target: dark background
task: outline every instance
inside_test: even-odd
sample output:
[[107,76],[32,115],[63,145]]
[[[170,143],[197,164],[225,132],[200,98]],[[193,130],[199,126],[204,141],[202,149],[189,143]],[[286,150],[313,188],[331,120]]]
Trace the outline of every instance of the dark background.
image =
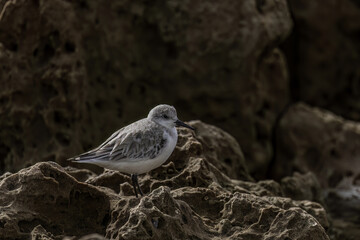
[[[98,145],[115,130],[147,115],[148,111],[157,104],[166,103],[176,106],[180,120],[198,119],[224,129],[236,138],[244,153],[249,171],[255,179],[280,178],[298,171],[315,171],[323,187],[336,187],[344,177],[351,177],[353,185],[358,187],[360,176],[358,143],[360,138],[359,124],[348,120],[359,121],[360,114],[360,2],[355,0],[315,1],[296,0],[194,1],[74,1],[0,0],[0,129],[0,172],[14,172],[40,161],[56,161],[66,166],[65,159]],[[338,118],[327,112],[318,111],[312,107],[320,107],[342,117]],[[300,159],[305,159],[296,165],[291,164]],[[297,135],[288,134],[295,128]],[[298,101],[307,104],[298,106]]]

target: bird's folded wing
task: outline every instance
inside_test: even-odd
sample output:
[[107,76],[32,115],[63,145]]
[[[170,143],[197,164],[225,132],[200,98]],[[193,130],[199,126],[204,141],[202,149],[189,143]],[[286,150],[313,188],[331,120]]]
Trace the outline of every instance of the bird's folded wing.
[[166,143],[165,139],[163,139],[163,134],[159,131],[155,135],[153,131],[147,130],[140,131],[133,131],[130,133],[125,134],[117,139],[115,143],[110,146],[105,147],[111,147],[110,160],[114,161],[118,161],[124,159],[128,161],[139,159],[149,158],[151,159],[157,156]]
[[113,144],[117,138],[117,137],[122,130],[123,129],[119,129],[119,130],[113,133],[106,141],[96,148],[89,151],[81,154],[77,156],[70,158],[67,160],[74,161],[80,161],[78,162],[85,161],[93,160],[95,159],[100,160],[104,159],[103,160],[109,159],[109,155],[107,152],[107,151],[102,150],[104,147],[109,146]]
[[125,131],[128,129],[121,129],[111,135],[105,142],[98,147],[88,152],[82,154],[72,159],[73,160],[81,162],[102,161],[130,161],[140,159],[149,158],[151,159],[157,156],[162,149],[166,143],[166,141],[163,137],[162,131],[154,133],[154,129],[140,129],[129,131]]

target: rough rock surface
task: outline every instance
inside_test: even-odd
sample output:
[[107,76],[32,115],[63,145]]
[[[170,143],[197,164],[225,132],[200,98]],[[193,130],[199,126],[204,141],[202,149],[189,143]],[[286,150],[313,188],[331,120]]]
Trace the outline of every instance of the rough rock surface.
[[321,191],[321,187],[316,175],[312,171],[302,174],[295,172],[292,176],[288,176],[281,179],[280,184],[282,188],[285,195],[295,200],[309,200],[321,203],[325,203],[324,202],[323,192]]
[[275,47],[289,34],[292,23],[285,0],[255,1],[251,0],[241,1],[232,0],[220,1],[108,1],[105,5],[102,0],[79,1],[30,1],[22,0],[12,1],[0,0],[0,62],[1,68],[0,111],[3,116],[0,120],[0,171],[14,171],[37,161],[53,160],[58,162],[67,157],[98,144],[114,130],[146,115],[151,107],[163,102],[175,105],[182,119],[200,119],[217,125],[232,133],[243,147],[250,171],[262,176],[272,155],[270,144],[272,128],[278,114],[288,102],[288,79],[285,61],[282,52]]
[[[288,110],[281,120],[276,134],[277,138],[277,153],[273,171],[274,177],[278,179],[289,174],[294,171],[305,173],[310,171],[314,173],[320,183],[321,187],[327,192],[325,199],[330,212],[334,219],[333,223],[335,227],[343,231],[344,235],[338,236],[338,239],[352,239],[357,236],[360,236],[359,226],[360,204],[360,186],[359,182],[360,170],[360,123],[346,120],[327,111],[305,105],[300,103],[293,106]],[[299,181],[289,181],[288,177],[281,180],[282,187],[286,189],[284,184],[288,185],[292,182],[299,185],[293,189],[308,199],[320,202],[317,191],[312,189],[318,189],[315,182],[309,177]],[[302,182],[306,187],[301,187]]]
[[290,107],[281,120],[276,134],[277,140],[277,162],[273,165],[278,166],[274,171],[275,176],[279,178],[290,175],[294,171],[298,171],[304,173],[311,171],[317,176],[322,186],[327,187],[336,187],[344,178],[351,177],[353,182],[360,173],[360,163],[358,160],[360,157],[360,124],[352,121],[348,121],[327,111],[310,107],[304,104],[300,103]]
[[[169,238],[171,233],[176,238],[201,239],[327,239],[325,229],[332,239],[350,240],[359,236],[360,195],[359,144],[359,124],[347,121],[328,112],[301,105],[294,105],[283,115],[290,98],[326,108],[351,119],[360,120],[359,93],[359,53],[360,5],[355,1],[253,0],[198,1],[165,0],[143,1],[82,1],[54,0],[50,1],[0,0],[0,209],[0,238],[33,239],[103,239]],[[235,139],[223,131],[200,122],[191,122],[198,130],[194,133],[180,128],[179,144],[169,161],[162,166],[140,178],[141,187],[149,194],[140,200],[134,198],[129,176],[120,173],[82,165],[85,169],[62,167],[54,163],[32,164],[52,160],[67,166],[64,159],[97,145],[116,129],[146,115],[151,107],[160,103],[174,104],[181,119],[200,119],[226,129]],[[286,60],[278,46],[288,35],[293,26],[286,3],[290,5],[295,23],[294,31],[287,43],[291,48]],[[253,181],[265,177],[270,172],[278,182],[273,180]],[[290,66],[292,81],[288,80],[287,64]],[[329,223],[323,204],[332,216]]]
[[24,169],[3,179],[0,183],[0,207],[1,211],[0,216],[0,233],[1,239],[24,239],[30,236],[45,235],[52,239],[52,235],[60,235],[66,233],[80,236],[89,233],[98,232],[96,233],[105,234],[105,227],[110,218],[109,213],[110,209],[109,196],[93,186],[79,182],[64,171],[60,166],[52,162],[47,163],[40,163],[29,168]]
[[[294,200],[287,198],[283,186],[271,180],[252,183],[241,160],[243,156],[239,145],[215,148],[208,152],[211,141],[201,141],[208,138],[233,143],[233,138],[219,129],[197,121],[189,123],[198,129],[199,136],[188,129],[181,129],[179,143],[173,155],[166,164],[140,177],[140,184],[146,196],[138,199],[134,197],[128,176],[109,170],[99,175],[86,170],[78,170],[71,167],[63,168],[53,162],[42,162],[13,174],[7,174],[0,179],[0,223],[0,235],[7,239],[18,238],[22,239],[33,238],[56,239],[85,236],[81,239],[101,239],[105,237],[109,239],[302,239],[329,240],[325,230],[329,226],[325,210],[320,204],[306,200]],[[219,156],[223,153],[229,159],[240,159],[238,163],[231,162],[233,166],[244,170],[238,178],[247,180],[235,180],[226,175],[234,174],[231,168],[223,167],[230,162],[220,158],[217,162],[212,156]],[[205,137],[201,130],[208,128],[209,132]],[[301,179],[302,175],[298,174],[292,177]]]
[[294,27],[292,35],[289,39],[287,45],[290,45],[286,52],[289,63],[293,88],[293,96],[312,105],[324,108],[350,119],[356,120],[360,120],[359,90],[360,82],[360,7],[359,1],[351,0],[337,0],[331,1],[315,0],[311,1],[303,0],[289,0],[289,5],[294,21]]

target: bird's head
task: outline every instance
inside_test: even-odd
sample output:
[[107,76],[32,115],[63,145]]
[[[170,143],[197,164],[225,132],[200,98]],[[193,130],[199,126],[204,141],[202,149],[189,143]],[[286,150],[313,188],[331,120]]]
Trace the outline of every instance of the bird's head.
[[194,130],[192,127],[184,123],[178,119],[176,109],[172,106],[164,104],[162,104],[155,107],[149,112],[148,117],[151,120],[165,127],[170,129],[176,126],[181,126]]

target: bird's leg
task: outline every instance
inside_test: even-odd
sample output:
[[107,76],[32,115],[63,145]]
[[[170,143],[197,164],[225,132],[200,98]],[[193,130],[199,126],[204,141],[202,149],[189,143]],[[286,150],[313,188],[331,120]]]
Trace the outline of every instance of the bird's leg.
[[141,195],[141,196],[145,196],[144,195],[139,185],[137,175],[136,176],[136,184],[138,188],[139,192]]
[[[137,190],[136,189],[136,185],[138,185],[137,182],[137,175],[135,174],[131,174],[132,183],[136,197],[137,199],[138,197]],[[141,193],[141,190],[140,191]]]

